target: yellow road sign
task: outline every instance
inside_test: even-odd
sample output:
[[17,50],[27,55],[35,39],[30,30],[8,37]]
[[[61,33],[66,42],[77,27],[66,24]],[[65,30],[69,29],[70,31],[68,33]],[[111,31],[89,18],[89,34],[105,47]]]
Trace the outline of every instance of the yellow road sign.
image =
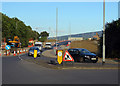
[[38,57],[37,56],[37,50],[34,50],[34,58]]
[[58,50],[57,54],[58,52],[57,56],[57,60],[60,65],[62,62],[62,55],[63,51],[62,50]]

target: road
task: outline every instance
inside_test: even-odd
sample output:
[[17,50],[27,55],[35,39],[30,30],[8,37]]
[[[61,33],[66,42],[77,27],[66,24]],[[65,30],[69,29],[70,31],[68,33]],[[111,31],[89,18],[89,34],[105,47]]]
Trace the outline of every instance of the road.
[[[118,70],[109,70],[111,69],[103,70],[98,70],[94,69],[92,70],[88,69],[86,70],[74,69],[62,70],[58,70],[47,68],[44,67],[33,63],[28,62],[24,60],[19,60],[21,59],[16,56],[12,56],[8,57],[3,57],[2,60],[2,65],[3,69],[2,72],[3,78],[2,76],[3,82],[3,84],[118,84]],[[22,57],[25,58],[25,57],[26,56]]]

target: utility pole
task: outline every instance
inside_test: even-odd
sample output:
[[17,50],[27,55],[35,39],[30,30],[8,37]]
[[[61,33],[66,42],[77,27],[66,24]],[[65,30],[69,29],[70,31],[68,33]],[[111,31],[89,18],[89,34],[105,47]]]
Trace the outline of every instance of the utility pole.
[[57,48],[57,35],[58,23],[58,8],[56,8],[56,50]]
[[102,63],[105,63],[105,0],[103,2],[103,58]]
[[69,25],[69,35],[71,41],[71,22]]

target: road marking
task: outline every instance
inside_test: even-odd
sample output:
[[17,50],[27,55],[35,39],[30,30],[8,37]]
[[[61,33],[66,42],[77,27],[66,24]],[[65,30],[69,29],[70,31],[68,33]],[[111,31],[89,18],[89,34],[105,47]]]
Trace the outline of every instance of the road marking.
[[19,54],[18,58],[21,60],[23,59],[21,58]]

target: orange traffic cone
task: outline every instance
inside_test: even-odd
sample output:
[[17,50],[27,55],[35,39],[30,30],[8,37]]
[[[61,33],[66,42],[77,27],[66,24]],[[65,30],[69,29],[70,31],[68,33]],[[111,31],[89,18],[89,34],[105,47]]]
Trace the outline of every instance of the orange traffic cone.
[[20,48],[20,50],[20,55],[22,52]]
[[4,55],[6,55],[6,51],[5,50]]
[[23,49],[23,53],[25,53],[25,49]]
[[7,50],[7,56],[9,56],[9,50]]
[[16,51],[14,49],[14,56],[16,56]]
[[10,49],[9,51],[9,56],[10,54]]
[[0,57],[1,55],[1,49],[0,51]]
[[17,55],[19,55],[19,50],[17,50]]

